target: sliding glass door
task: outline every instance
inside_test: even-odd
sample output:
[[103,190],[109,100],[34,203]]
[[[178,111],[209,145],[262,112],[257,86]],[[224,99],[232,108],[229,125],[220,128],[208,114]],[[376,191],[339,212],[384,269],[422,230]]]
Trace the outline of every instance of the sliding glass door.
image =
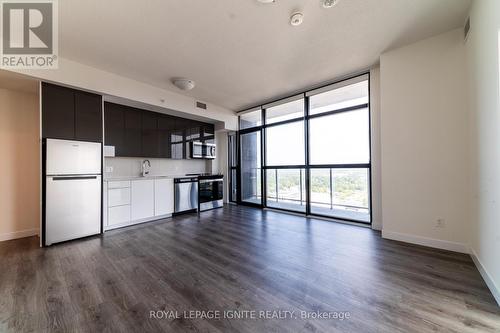
[[241,202],[260,205],[271,208],[364,223],[371,223],[371,192],[369,81],[369,75],[367,74],[269,104],[242,114],[240,118],[240,132]]
[[[254,205],[262,206],[262,141],[260,125],[260,118],[261,110],[259,109],[247,114],[247,117],[240,117],[240,189],[241,202]],[[249,127],[245,131],[241,131],[242,128]],[[252,129],[252,126],[258,126]]]
[[229,201],[235,203],[237,202],[238,185],[237,184],[238,156],[237,136],[235,132],[233,132],[228,134],[228,146],[229,178],[229,191],[230,189],[229,197]]

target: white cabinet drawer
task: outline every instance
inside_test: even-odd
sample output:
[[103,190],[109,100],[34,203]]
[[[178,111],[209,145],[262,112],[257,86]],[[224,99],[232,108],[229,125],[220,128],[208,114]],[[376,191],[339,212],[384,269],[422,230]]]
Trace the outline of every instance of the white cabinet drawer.
[[108,184],[108,189],[121,188],[130,188],[131,186],[131,182],[129,181],[109,181]]
[[109,189],[108,192],[108,207],[112,207],[126,205],[130,205],[131,201],[131,192],[130,188],[119,188],[115,189]]
[[108,209],[108,225],[110,226],[114,225],[127,223],[131,221],[130,220],[131,206],[127,205],[128,206],[122,206],[112,207]]

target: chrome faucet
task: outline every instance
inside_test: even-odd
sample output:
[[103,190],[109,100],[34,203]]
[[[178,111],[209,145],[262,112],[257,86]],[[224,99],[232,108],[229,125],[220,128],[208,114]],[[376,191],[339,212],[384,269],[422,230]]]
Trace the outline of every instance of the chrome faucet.
[[149,175],[150,171],[151,165],[150,161],[146,159],[142,163],[142,176],[145,177],[148,175]]

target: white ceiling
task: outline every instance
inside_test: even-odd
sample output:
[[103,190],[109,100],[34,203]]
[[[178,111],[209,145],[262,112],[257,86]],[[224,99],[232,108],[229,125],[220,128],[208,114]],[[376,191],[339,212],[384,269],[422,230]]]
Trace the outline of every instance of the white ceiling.
[[[333,9],[322,9],[319,0],[277,0],[275,4],[263,5],[254,0],[105,0],[59,0],[60,40],[60,55],[64,57],[159,87],[180,92],[169,82],[172,77],[187,77],[196,81],[197,86],[187,95],[234,110],[238,110],[301,90],[371,66],[376,63],[383,51],[417,41],[462,26],[471,0],[343,0]],[[289,26],[289,16],[295,9],[304,12],[304,23],[298,27]]]

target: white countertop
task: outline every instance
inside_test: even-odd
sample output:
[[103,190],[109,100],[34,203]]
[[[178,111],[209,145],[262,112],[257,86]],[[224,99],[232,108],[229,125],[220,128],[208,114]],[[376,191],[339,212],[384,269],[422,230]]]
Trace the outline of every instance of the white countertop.
[[141,180],[162,179],[170,179],[187,177],[184,175],[150,175],[145,177],[139,176],[130,176],[106,177],[104,180],[105,182],[118,181]]

